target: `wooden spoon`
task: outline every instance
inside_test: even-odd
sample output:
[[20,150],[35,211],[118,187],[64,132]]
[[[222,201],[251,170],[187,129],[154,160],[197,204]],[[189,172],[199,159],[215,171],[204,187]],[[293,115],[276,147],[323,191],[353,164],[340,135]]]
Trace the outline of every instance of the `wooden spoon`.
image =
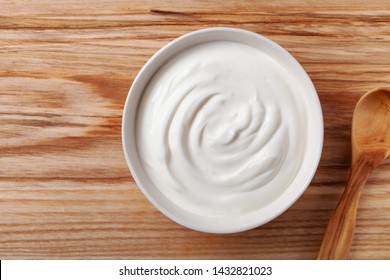
[[358,204],[362,189],[368,177],[377,166],[389,156],[390,150],[390,88],[378,88],[367,93],[361,98],[355,107],[352,124],[352,163],[349,181],[340,200],[329,221],[319,252],[318,259],[347,259],[352,242]]

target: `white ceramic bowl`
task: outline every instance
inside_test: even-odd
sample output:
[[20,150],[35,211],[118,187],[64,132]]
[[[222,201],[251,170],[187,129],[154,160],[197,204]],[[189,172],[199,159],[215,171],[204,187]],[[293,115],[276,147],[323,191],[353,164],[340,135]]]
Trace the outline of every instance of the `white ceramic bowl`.
[[[134,81],[128,95],[124,109],[122,128],[122,139],[124,152],[128,166],[138,186],[154,206],[171,219],[182,225],[195,230],[213,233],[230,233],[244,231],[265,224],[285,211],[300,197],[310,183],[318,166],[322,150],[323,140],[323,121],[320,103],[315,89],[308,75],[298,62],[282,47],[270,40],[255,33],[239,29],[227,28],[210,28],[189,33],[178,38],[168,44],[153,55],[140,71]],[[270,56],[280,64],[300,85],[303,93],[301,101],[308,117],[307,124],[307,145],[300,168],[290,185],[275,199],[267,205],[259,205],[259,210],[229,219],[218,219],[200,216],[178,207],[170,201],[170,198],[161,193],[158,185],[154,185],[144,170],[138,154],[135,133],[135,126],[137,109],[143,92],[156,71],[178,53],[194,45],[212,41],[232,41],[248,45],[259,49]]]

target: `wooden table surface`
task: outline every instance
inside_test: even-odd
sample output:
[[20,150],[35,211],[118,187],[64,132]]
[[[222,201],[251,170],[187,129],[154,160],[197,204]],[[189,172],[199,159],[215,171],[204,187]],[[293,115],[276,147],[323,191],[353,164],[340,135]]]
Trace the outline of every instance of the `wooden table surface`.
[[[12,1],[2,0],[0,6],[0,259],[311,259],[316,257],[327,222],[348,178],[350,159],[350,132],[352,111],[361,94],[377,86],[390,86],[390,5],[388,1],[215,1],[134,1],[122,0]],[[219,235],[200,233],[179,226],[157,211],[142,194],[134,182],[125,162],[121,142],[121,116],[126,96],[136,74],[151,55],[174,38],[191,31],[212,26],[225,26],[243,28],[266,36],[280,44],[294,55],[311,77],[321,99],[325,125],[325,139],[323,153],[318,171],[306,192],[288,211],[262,227],[239,234]],[[356,232],[350,254],[350,259],[390,259],[390,160],[386,160],[370,178],[362,196],[358,212]]]

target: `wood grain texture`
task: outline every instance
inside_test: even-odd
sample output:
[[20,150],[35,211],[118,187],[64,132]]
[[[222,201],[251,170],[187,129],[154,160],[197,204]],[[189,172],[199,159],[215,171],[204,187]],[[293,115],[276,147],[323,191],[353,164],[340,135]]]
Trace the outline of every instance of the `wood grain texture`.
[[[384,1],[165,1],[92,0],[80,1],[3,1],[0,6],[0,259],[268,259],[312,259],[316,258],[330,213],[335,206],[347,181],[350,163],[350,131],[353,108],[362,94],[375,87],[390,85],[390,2]],[[189,31],[212,26],[227,26],[247,29],[269,37],[290,51],[304,67],[313,81],[321,100],[325,123],[325,143],[320,165],[312,183],[304,194],[289,210],[273,221],[259,228],[239,234],[223,235],[204,234],[183,228],[159,213],[139,191],[126,166],[121,145],[121,114],[128,90],[136,74],[152,54],[171,40]],[[363,191],[357,215],[355,235],[349,257],[353,259],[390,259],[390,161],[386,160],[372,175]]]

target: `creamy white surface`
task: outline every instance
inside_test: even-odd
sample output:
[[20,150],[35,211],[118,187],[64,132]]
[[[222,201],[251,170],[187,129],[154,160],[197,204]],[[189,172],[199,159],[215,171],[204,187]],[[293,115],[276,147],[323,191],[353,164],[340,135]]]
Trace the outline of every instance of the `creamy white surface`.
[[231,217],[247,211],[253,211],[273,201],[286,189],[298,170],[302,160],[306,136],[306,118],[299,102],[299,86],[279,64],[270,57],[259,50],[249,46],[232,42],[219,41],[197,45],[176,56],[158,70],[145,90],[136,116],[136,139],[138,153],[146,173],[156,187],[173,203],[187,211],[204,216],[215,217]]

